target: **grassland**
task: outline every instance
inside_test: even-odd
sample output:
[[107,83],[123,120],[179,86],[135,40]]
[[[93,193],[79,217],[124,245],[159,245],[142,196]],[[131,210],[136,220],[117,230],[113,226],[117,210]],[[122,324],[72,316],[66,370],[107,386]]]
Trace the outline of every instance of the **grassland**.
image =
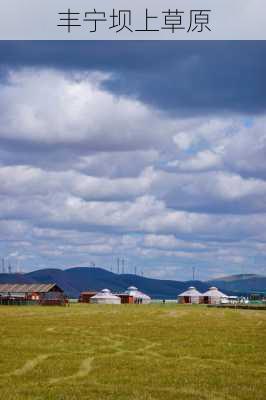
[[231,400],[235,399],[248,400],[264,400],[266,392],[266,311],[209,309],[204,306],[144,305],[101,306],[83,304],[64,308],[56,307],[20,306],[0,306],[0,400],[81,400],[85,399],[96,400],[178,400]]

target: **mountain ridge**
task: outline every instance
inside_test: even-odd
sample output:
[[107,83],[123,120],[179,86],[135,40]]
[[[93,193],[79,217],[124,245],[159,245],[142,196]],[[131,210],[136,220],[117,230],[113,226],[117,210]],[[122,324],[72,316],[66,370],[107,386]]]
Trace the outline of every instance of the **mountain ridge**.
[[188,286],[195,285],[202,291],[207,290],[208,286],[206,283],[199,281],[187,281],[161,280],[130,274],[117,274],[102,268],[94,267],[72,267],[65,270],[47,268],[38,270],[23,274],[0,274],[0,283],[33,283],[37,282],[44,283],[53,282],[58,284],[65,292],[68,296],[77,298],[81,291],[92,290],[99,290],[107,288],[115,292],[122,292],[128,287],[132,285],[136,286],[141,290],[149,295],[153,298],[166,298],[164,299],[176,298],[177,294],[187,289]]
[[237,274],[229,275],[218,277],[211,279],[209,279],[205,282],[220,281],[230,281],[241,280],[255,278],[264,278],[264,276],[263,275],[255,274],[247,273],[249,274]]
[[195,286],[200,292],[204,292],[211,286],[216,286],[227,294],[246,294],[255,291],[266,291],[266,277],[262,277],[254,274],[246,274],[245,279],[239,279],[239,275],[214,279],[207,281],[190,281],[162,280],[130,274],[117,274],[102,268],[96,267],[72,267],[64,270],[49,268],[40,269],[24,274],[0,274],[0,283],[44,283],[53,282],[58,284],[65,292],[70,297],[77,298],[81,291],[92,290],[100,290],[104,288],[108,288],[114,292],[122,292],[129,286],[134,285],[147,294],[156,299],[173,299],[190,286]]

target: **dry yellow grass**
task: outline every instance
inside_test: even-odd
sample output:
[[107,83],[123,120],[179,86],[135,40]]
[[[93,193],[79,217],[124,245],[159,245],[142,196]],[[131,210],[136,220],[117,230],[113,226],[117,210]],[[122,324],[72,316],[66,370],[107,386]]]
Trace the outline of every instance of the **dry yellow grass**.
[[0,400],[81,400],[85,399],[102,400],[159,400],[163,399],[202,400],[264,400],[266,391],[266,311],[254,311],[209,309],[204,306],[144,305],[101,306],[84,304],[72,306],[68,308],[31,306],[27,307],[0,307],[0,341],[1,345],[0,368]]

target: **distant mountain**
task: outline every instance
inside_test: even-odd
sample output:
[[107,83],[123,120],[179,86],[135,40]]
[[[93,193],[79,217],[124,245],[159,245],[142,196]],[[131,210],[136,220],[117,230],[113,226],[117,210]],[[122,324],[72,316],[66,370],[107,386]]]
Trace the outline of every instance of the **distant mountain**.
[[16,274],[0,273],[0,284],[5,283],[11,283],[9,284],[16,283],[30,283],[34,282],[26,275],[28,274]]
[[209,284],[207,285],[219,286],[220,289],[226,292],[242,293],[244,294],[246,293],[266,291],[266,277],[254,274],[239,274],[220,278],[205,282]]
[[174,299],[180,293],[185,290],[190,286],[195,286],[200,292],[204,292],[211,286],[216,286],[221,290],[230,295],[231,294],[239,293],[243,294],[255,291],[266,291],[266,277],[262,277],[250,274],[243,277],[238,275],[221,278],[205,282],[197,281],[184,281],[163,280],[148,278],[136,275],[126,274],[116,274],[101,268],[78,267],[74,267],[66,270],[54,269],[44,269],[38,270],[25,274],[0,274],[0,283],[33,283],[37,282],[44,283],[53,282],[58,284],[65,292],[69,296],[74,298],[78,297],[81,291],[90,290],[100,290],[104,288],[108,288],[114,292],[122,292],[129,286],[134,285],[147,294],[156,299]]
[[142,291],[154,298],[159,298],[172,299],[176,298],[177,294],[185,290],[190,286],[195,286],[202,292],[208,289],[208,284],[198,281],[189,281],[185,282],[153,279],[131,274],[116,274],[101,268],[75,267],[66,270],[54,269],[46,269],[38,270],[25,274],[0,274],[0,283],[30,283],[39,282],[43,283],[54,282],[58,284],[64,290],[66,294],[74,298],[78,297],[81,291],[90,290],[100,290],[104,288],[108,288],[114,292],[122,292],[128,287],[132,285],[136,286]]
[[[263,276],[256,274],[235,274],[233,275],[225,276],[213,279],[217,282],[220,281],[222,281],[226,282],[232,281],[248,279],[255,278],[259,278],[263,277]],[[210,282],[213,280],[209,280]]]

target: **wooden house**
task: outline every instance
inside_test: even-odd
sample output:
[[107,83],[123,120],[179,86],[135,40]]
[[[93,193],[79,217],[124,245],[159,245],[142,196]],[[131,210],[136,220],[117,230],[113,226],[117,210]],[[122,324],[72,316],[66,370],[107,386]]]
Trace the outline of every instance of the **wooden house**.
[[97,292],[95,291],[85,291],[80,293],[79,300],[77,300],[81,303],[90,303],[90,299],[95,295],[96,295]]
[[29,302],[36,303],[43,305],[60,305],[66,303],[66,298],[62,289],[58,285],[54,283],[50,283],[16,284],[0,284],[0,304],[21,304]]

